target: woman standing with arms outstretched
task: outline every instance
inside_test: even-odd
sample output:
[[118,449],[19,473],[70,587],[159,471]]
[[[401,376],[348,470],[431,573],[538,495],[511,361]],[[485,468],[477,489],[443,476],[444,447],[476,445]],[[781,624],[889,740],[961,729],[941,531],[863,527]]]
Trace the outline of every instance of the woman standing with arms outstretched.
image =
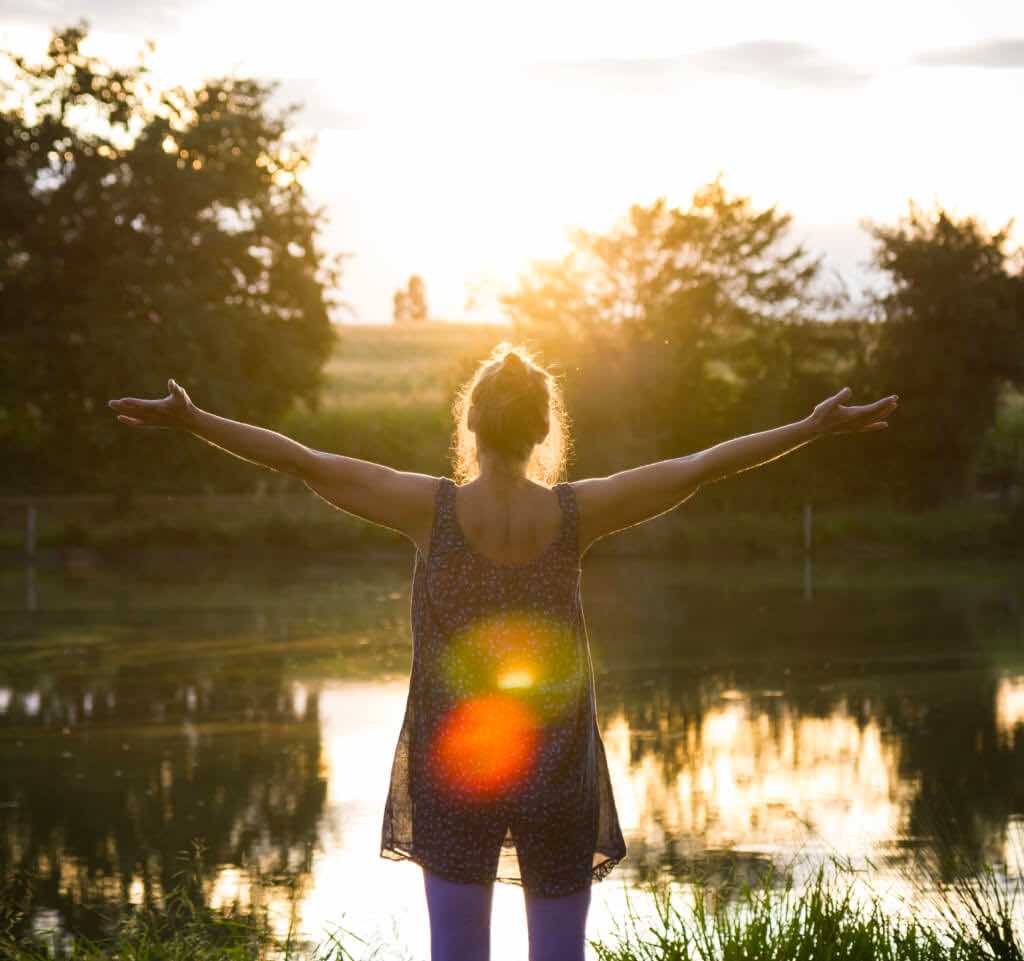
[[382,828],[381,856],[415,861],[422,866],[431,931],[431,961],[487,961],[489,954],[491,896],[495,880],[519,883],[524,887],[531,961],[583,961],[590,887],[626,856],[597,721],[593,671],[580,597],[581,558],[595,541],[676,508],[707,483],[771,461],[829,433],[881,430],[899,401],[896,395],[862,406],[844,406],[849,388],[823,401],[801,421],[720,443],[703,451],[583,481],[562,482],[568,442],[559,384],[526,349],[502,343],[456,395],[453,477],[433,477],[314,449],[273,431],[219,417],[197,407],[173,379],[163,399],[124,398],[108,402],[125,425],[186,430],[242,459],[299,477],[315,493],[344,511],[403,533],[416,548],[412,590],[413,659],[406,710],[395,751]]

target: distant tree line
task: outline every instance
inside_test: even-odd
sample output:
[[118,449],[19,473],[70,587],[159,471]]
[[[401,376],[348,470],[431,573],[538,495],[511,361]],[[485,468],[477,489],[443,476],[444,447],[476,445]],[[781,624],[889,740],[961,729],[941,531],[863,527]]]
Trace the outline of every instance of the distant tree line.
[[883,496],[898,504],[932,507],[975,490],[979,453],[1005,390],[1024,386],[1024,280],[1019,253],[1008,252],[1008,227],[992,234],[972,217],[956,219],[941,208],[927,213],[915,206],[895,226],[866,225],[874,241],[874,265],[886,279],[885,292],[858,306],[842,291],[827,291],[821,283],[821,260],[786,239],[791,217],[772,208],[757,211],[747,198],[731,197],[718,179],[697,192],[688,210],[672,209],[661,199],[649,207],[637,206],[608,234],[575,231],[572,251],[561,260],[538,263],[503,300],[518,329],[562,368],[579,436],[588,439],[586,474],[646,459],[678,456],[728,438],[804,417],[818,400],[849,384],[857,403],[898,392],[902,402],[889,430],[856,440],[834,438],[743,479],[742,499],[774,504]]
[[[179,377],[205,408],[275,428],[296,409],[316,418],[325,384],[324,364],[341,345],[328,316],[341,268],[319,248],[324,213],[310,206],[299,177],[310,157],[288,128],[294,106],[276,114],[269,106],[274,86],[240,79],[209,80],[196,89],[152,90],[144,64],[122,70],[82,53],[85,25],[56,31],[41,64],[11,55],[15,78],[0,91],[0,442],[6,491],[252,490],[262,476],[233,457],[215,457],[193,440],[126,430],[106,415],[105,400],[118,395],[163,395],[168,376]],[[1005,228],[992,232],[974,218],[914,207],[894,225],[867,224],[883,292],[861,301],[826,286],[821,259],[790,239],[791,215],[729,193],[718,178],[696,192],[689,207],[634,206],[607,232],[574,231],[567,256],[533,265],[501,300],[515,328],[563,376],[575,429],[576,477],[681,454],[806,415],[815,403],[847,384],[858,401],[898,392],[902,403],[890,430],[857,439],[833,438],[744,478],[742,503],[772,506],[881,498],[909,506],[933,506],[971,494],[983,469],[1006,485],[1021,481],[1020,446],[982,447],[1010,391],[1024,387],[1024,265]],[[359,456],[395,463],[395,418],[421,424],[443,452],[448,440],[447,401],[429,414],[395,409],[366,428]],[[394,296],[394,323],[422,325],[428,316],[424,278],[414,274]],[[713,498],[731,504],[732,481],[714,485]],[[341,451],[355,437],[328,440]]]

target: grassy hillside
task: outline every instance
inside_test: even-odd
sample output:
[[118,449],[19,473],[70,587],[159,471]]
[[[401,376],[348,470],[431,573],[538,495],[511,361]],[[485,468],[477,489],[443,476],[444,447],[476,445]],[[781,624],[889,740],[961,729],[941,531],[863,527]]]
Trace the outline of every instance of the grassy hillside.
[[322,397],[325,409],[349,406],[368,408],[390,404],[405,406],[447,406],[454,383],[499,342],[509,336],[509,328],[493,325],[450,324],[432,322],[419,326],[339,325],[338,347],[324,370],[329,384]]
[[[509,336],[508,328],[495,325],[466,325],[435,322],[412,327],[340,325],[337,348],[325,368],[326,382],[318,412],[297,405],[279,428],[313,447],[386,463],[397,468],[438,474],[450,472],[446,453],[452,435],[451,402],[457,388],[496,344]],[[290,489],[286,478],[274,480],[271,489]]]

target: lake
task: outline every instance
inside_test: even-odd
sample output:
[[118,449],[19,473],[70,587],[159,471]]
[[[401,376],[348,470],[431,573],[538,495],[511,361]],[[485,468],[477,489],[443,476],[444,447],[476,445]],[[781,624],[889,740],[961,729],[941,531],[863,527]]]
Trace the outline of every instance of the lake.
[[[140,560],[119,567],[7,568],[0,575],[0,865],[4,879],[28,870],[34,874],[36,929],[64,926],[96,934],[104,911],[124,902],[141,903],[172,884],[196,838],[212,903],[264,903],[282,933],[291,923],[317,941],[341,928],[377,947],[377,958],[426,958],[427,922],[419,868],[379,858],[380,828],[393,750],[403,716],[411,654],[408,614],[412,558],[297,563],[268,554],[249,562]],[[815,567],[774,563],[699,564],[596,556],[584,562],[583,595],[596,678],[599,719],[629,857],[594,889],[588,936],[608,936],[628,902],[644,912],[649,882],[686,886],[697,878],[726,887],[773,872],[805,872],[845,859],[897,906],[964,865],[1001,864],[1018,874],[1024,840],[1024,566],[964,561],[962,565],[849,560]],[[527,957],[521,888],[497,885],[493,919],[494,961]],[[357,958],[371,951],[341,938]]]

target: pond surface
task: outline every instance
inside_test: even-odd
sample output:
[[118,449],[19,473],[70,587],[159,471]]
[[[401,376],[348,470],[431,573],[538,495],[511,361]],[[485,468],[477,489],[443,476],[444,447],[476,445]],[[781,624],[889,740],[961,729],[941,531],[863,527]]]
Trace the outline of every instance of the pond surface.
[[[49,570],[0,572],[0,868],[4,878],[34,874],[35,925],[97,933],[103,913],[123,902],[141,903],[172,885],[197,839],[212,902],[266,905],[279,932],[292,924],[316,941],[335,931],[356,958],[372,954],[341,929],[376,947],[376,958],[427,958],[427,922],[418,867],[379,858],[380,827],[394,747],[404,712],[411,649],[408,621],[411,558],[297,565],[264,557],[241,570],[219,563]],[[588,936],[608,936],[628,902],[643,911],[646,882],[752,881],[774,868],[798,871],[845,858],[895,900],[966,865],[1003,864],[1016,874],[1024,845],[1024,567],[851,563],[816,568],[765,564],[697,565],[633,559],[587,558],[582,590],[597,681],[599,720],[629,856],[594,891]],[[493,921],[494,961],[527,957],[521,888],[497,885]]]

